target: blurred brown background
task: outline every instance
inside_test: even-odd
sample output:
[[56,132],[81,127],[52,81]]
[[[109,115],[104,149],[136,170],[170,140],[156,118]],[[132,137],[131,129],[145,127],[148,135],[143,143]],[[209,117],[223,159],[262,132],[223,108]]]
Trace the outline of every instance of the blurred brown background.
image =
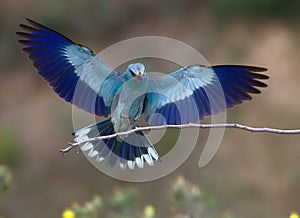
[[27,58],[21,51],[15,32],[19,30],[18,24],[24,22],[24,18],[28,17],[46,25],[93,49],[96,53],[118,41],[137,36],[150,35],[166,36],[189,44],[206,57],[211,64],[245,64],[263,66],[269,68],[269,88],[265,89],[262,94],[228,112],[228,122],[235,122],[259,127],[266,126],[282,128],[300,128],[300,103],[299,99],[300,63],[300,2],[296,0],[287,1],[279,0],[261,0],[163,1],[142,0],[138,1],[92,1],[1,0],[0,6],[0,162],[10,169],[13,176],[13,185],[4,195],[0,196],[0,216],[18,218],[47,217],[60,217],[62,210],[74,201],[81,203],[87,201],[95,194],[108,195],[115,186],[125,187],[134,186],[140,190],[140,200],[136,203],[136,207],[141,207],[146,204],[153,204],[156,208],[158,217],[166,217],[166,195],[169,183],[178,175],[183,175],[189,180],[217,198],[222,211],[230,211],[237,217],[249,218],[258,217],[287,217],[291,211],[300,211],[300,136],[290,136],[244,132],[240,130],[226,130],[222,145],[213,160],[205,168],[198,168],[198,162],[204,143],[200,138],[198,145],[188,160],[177,170],[163,179],[142,184],[133,184],[117,181],[101,173],[88,162],[82,154],[68,153],[63,159],[57,151],[73,139],[70,134],[72,131],[71,106],[59,98],[38,75]]

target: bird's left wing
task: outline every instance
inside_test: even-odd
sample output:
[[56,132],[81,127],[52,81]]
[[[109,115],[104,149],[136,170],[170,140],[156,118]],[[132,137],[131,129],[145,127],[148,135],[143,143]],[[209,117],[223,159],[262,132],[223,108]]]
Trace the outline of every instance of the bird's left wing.
[[149,89],[146,98],[144,109],[145,119],[149,125],[176,124],[184,124],[201,120],[206,116],[208,116],[224,112],[235,105],[242,103],[243,101],[252,99],[251,94],[257,94],[261,92],[256,87],[266,87],[267,85],[259,80],[268,79],[268,76],[258,73],[268,70],[262,67],[258,67],[235,65],[221,65],[209,67],[200,65],[193,65],[191,66],[182,68],[172,73],[157,77],[149,78]]
[[29,25],[21,24],[20,26],[25,32],[16,32],[22,39],[18,41],[26,47],[22,48],[32,61],[39,74],[50,84],[58,95],[67,101],[88,112],[102,116],[107,116],[110,112],[110,106],[116,93],[121,86],[124,77],[121,73],[114,70],[101,61],[90,49],[82,45],[75,43],[66,37],[34,21],[27,19]]

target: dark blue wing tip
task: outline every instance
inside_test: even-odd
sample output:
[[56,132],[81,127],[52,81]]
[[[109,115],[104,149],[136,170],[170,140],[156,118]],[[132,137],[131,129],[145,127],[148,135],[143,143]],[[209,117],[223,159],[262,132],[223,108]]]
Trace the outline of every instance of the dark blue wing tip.
[[[261,73],[264,72],[268,71],[268,69],[264,67],[252,66],[242,66],[242,65],[239,67],[245,68],[249,71],[250,71],[252,76],[256,79],[260,79],[264,80],[269,79],[269,76]],[[239,66],[238,64],[237,66]]]
[[251,78],[247,78],[256,84],[252,85],[254,86],[264,88],[269,86],[265,83],[258,80],[265,80],[269,79],[269,76],[263,73],[269,70],[268,69],[264,67],[257,66],[243,65],[215,65],[211,68],[217,73],[215,74],[222,73],[237,73],[241,75],[246,75],[250,77]]
[[[233,65],[235,64],[229,65],[225,65],[221,64],[223,65],[215,65],[212,67],[226,67],[234,69],[243,69],[248,71],[249,72],[255,72],[253,73],[257,72],[259,73],[268,71],[268,68],[263,67],[259,66],[245,65]],[[266,75],[264,74],[259,74],[259,75],[263,75],[265,79],[266,79],[270,78]]]
[[[43,28],[48,29],[48,28],[28,18],[25,18],[25,20],[29,23],[27,24],[19,24],[19,27],[23,30],[27,32],[23,32],[17,31],[16,34],[21,37],[24,38],[31,36],[32,36],[32,33],[38,31]],[[20,40],[19,41],[20,43]]]
[[42,37],[37,35],[38,33],[42,33],[42,31],[46,31],[45,30],[53,33],[56,34],[64,39],[64,40],[69,42],[70,43],[77,44],[70,39],[64,35],[60,33],[37,22],[31,19],[27,18],[25,18],[28,24],[19,24],[19,27],[24,31],[17,31],[16,33],[20,38],[21,36],[22,40],[18,40],[19,43],[26,46],[28,42],[28,41],[32,41],[32,37],[38,37],[36,38]]
[[33,26],[40,28],[48,28],[43,25],[29,18],[25,18],[26,21]]
[[222,64],[220,65],[215,65],[212,67],[226,67],[239,68],[243,68],[253,72],[264,72],[268,70],[267,68],[258,66],[246,65],[230,64]]

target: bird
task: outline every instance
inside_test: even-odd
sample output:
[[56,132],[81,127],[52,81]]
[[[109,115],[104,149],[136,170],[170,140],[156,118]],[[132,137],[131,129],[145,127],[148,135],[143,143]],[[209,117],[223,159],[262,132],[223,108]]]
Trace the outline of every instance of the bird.
[[144,64],[140,63],[129,64],[125,72],[120,72],[104,63],[90,48],[74,42],[65,36],[33,20],[26,18],[27,23],[18,25],[23,30],[16,33],[20,38],[18,42],[23,46],[23,50],[32,62],[38,73],[53,89],[61,98],[83,110],[101,117],[106,117],[103,121],[87,126],[74,132],[74,142],[82,143],[81,150],[88,152],[88,157],[95,158],[97,162],[105,161],[107,165],[113,167],[117,165],[122,169],[144,168],[146,165],[153,166],[155,162],[160,162],[160,155],[142,130],[134,133],[96,141],[84,142],[88,139],[99,136],[105,136],[130,130],[139,127],[139,120],[144,120],[147,126],[155,126],[168,124],[177,125],[197,122],[207,117],[225,112],[230,108],[252,98],[251,94],[261,94],[260,88],[268,87],[265,82],[269,77],[264,73],[268,68],[248,65],[217,65],[209,66],[197,64],[188,66],[184,66],[171,73],[152,77],[148,75]]

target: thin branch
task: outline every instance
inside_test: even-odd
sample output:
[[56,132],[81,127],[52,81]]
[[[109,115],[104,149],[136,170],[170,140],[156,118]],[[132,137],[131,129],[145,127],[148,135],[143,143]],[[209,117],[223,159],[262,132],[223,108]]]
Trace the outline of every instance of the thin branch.
[[61,154],[63,155],[68,152],[75,147],[77,147],[87,142],[97,141],[100,140],[112,138],[119,136],[122,136],[131,134],[138,131],[142,131],[157,130],[169,128],[199,128],[203,129],[218,128],[232,128],[239,129],[251,132],[260,132],[278,134],[293,135],[300,134],[300,129],[280,129],[264,127],[252,127],[244,125],[234,123],[216,124],[202,124],[188,123],[190,124],[172,125],[150,126],[143,127],[139,127],[129,130],[130,131],[121,132],[109,135],[96,137],[87,139],[80,142],[69,143],[69,146],[65,148],[60,150]]

